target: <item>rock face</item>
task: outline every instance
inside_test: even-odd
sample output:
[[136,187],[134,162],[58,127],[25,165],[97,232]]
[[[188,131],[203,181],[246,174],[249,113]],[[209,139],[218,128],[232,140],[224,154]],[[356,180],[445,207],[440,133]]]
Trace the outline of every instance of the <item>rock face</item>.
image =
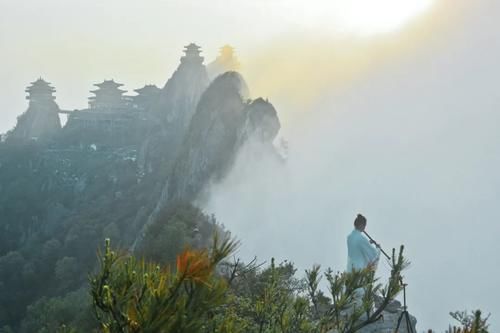
[[170,197],[178,199],[185,198],[192,198],[194,194],[198,192],[203,182],[210,176],[219,177],[223,170],[234,156],[238,141],[240,131],[246,119],[245,105],[244,100],[246,92],[246,85],[239,74],[232,72],[218,77],[209,87],[203,95],[198,105],[196,113],[192,120],[188,134],[184,141],[173,171],[169,187]]
[[[388,304],[383,313],[383,317],[377,322],[372,324],[365,327],[358,332],[362,333],[394,333],[396,328],[398,324],[399,319],[404,310],[402,305],[398,300],[394,300],[389,304]],[[403,315],[399,328],[398,333],[405,333],[416,332],[416,325],[417,321],[416,318],[408,314],[409,322],[408,324],[406,320],[406,315]],[[381,297],[376,297],[375,302],[376,307],[380,306],[382,299]],[[412,326],[410,331],[408,326]]]
[[[250,140],[257,140],[265,145],[271,145],[280,128],[279,122],[276,111],[272,105],[262,99],[258,99],[253,102],[247,99],[247,86],[240,74],[233,72],[227,72],[216,78],[202,95],[186,135],[180,149],[157,206],[144,226],[143,231],[153,222],[161,209],[179,201],[192,201],[202,196],[205,186],[222,178],[231,166],[240,147]],[[142,236],[139,236],[133,247],[141,241]]]
[[185,47],[185,55],[180,59],[181,63],[170,79],[169,79],[160,93],[157,105],[152,108],[153,112],[159,117],[166,127],[170,137],[175,139],[182,138],[187,128],[194,113],[200,97],[207,87],[209,83],[207,72],[203,62],[204,58],[200,56],[200,47],[192,43]]
[[194,117],[173,170],[169,186],[170,200],[193,200],[203,187],[211,181],[217,180],[224,176],[231,165],[239,148],[247,141],[254,138],[266,143],[271,144],[279,130],[280,126],[275,109],[271,104],[261,99],[251,102],[247,100],[247,87],[242,77],[236,72],[226,72],[213,81],[200,100]]
[[[358,331],[360,333],[394,333],[398,323],[398,320],[401,314],[402,309],[400,309],[395,312],[384,311],[383,316],[378,322],[372,324],[365,327]],[[406,322],[404,317],[403,317],[398,333],[405,333],[416,332],[416,320],[414,316],[410,316],[411,326],[411,330],[408,329]]]
[[261,98],[259,98],[247,105],[245,110],[246,116],[246,120],[241,132],[239,140],[242,142],[251,139],[253,139],[268,143],[273,141],[280,129],[280,123],[275,108],[268,102]]
[[[394,301],[386,307],[382,314],[382,318],[376,322],[366,326],[359,330],[358,333],[395,333],[396,328],[399,320],[402,315],[404,309],[399,301]],[[413,316],[408,313],[409,323],[407,323],[406,319],[406,315],[403,315],[399,329],[396,333],[404,333],[417,332],[416,327],[417,319]],[[375,305],[379,307],[381,299],[376,299]],[[335,333],[335,331],[331,331],[328,333]]]
[[59,116],[58,117],[59,108],[52,93],[56,91],[49,83],[40,78],[29,86],[26,91],[29,95],[25,98],[29,100],[29,106],[26,112],[18,117],[16,126],[9,135],[9,138],[22,139],[37,139],[49,136],[55,134],[61,127]]

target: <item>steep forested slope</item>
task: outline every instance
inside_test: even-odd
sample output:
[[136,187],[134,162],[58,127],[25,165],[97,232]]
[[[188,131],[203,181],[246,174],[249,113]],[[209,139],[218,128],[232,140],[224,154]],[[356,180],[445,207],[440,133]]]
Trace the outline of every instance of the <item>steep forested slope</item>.
[[[213,217],[207,216],[191,204],[200,194],[206,185],[223,177],[241,146],[250,139],[264,140],[270,146],[279,129],[279,121],[272,105],[262,100],[255,101],[247,100],[246,85],[239,74],[233,72],[224,74],[214,80],[196,104],[185,132],[170,133],[173,123],[161,123],[140,133],[134,133],[134,139],[123,145],[110,134],[99,136],[78,128],[67,131],[63,129],[52,137],[42,140],[7,140],[0,145],[0,325],[26,332],[38,331],[55,313],[64,307],[68,322],[91,322],[88,311],[82,311],[87,297],[86,285],[87,274],[95,268],[97,248],[105,238],[112,238],[114,244],[125,249],[134,249],[138,254],[164,262],[172,260],[185,244],[203,247],[214,230],[220,230]],[[179,125],[183,125],[187,117],[178,117]],[[173,141],[172,135],[183,135]],[[153,112],[162,112],[160,106]]]

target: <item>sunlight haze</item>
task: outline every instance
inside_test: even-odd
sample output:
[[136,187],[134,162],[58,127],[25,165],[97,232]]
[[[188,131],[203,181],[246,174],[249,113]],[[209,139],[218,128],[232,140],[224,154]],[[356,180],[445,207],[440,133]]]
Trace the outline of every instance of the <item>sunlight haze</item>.
[[335,0],[331,1],[321,0],[308,1],[306,7],[303,0],[276,1],[277,10],[282,7],[287,14],[292,16],[297,22],[316,29],[324,29],[330,32],[342,32],[348,34],[358,34],[362,36],[372,36],[377,34],[390,32],[400,28],[410,20],[423,13],[433,5],[434,0],[410,0],[406,1],[390,0],[353,0],[349,1],[343,0]]
[[[166,1],[154,0],[143,2],[128,0],[112,0],[103,2],[48,0],[42,2],[33,0],[21,2],[0,1],[0,47],[2,51],[0,74],[3,94],[11,97],[0,102],[2,109],[0,132],[5,132],[14,125],[16,116],[26,109],[24,88],[40,76],[54,84],[58,105],[65,109],[84,108],[93,84],[111,78],[125,84],[125,89],[132,90],[150,82],[162,87],[177,64],[183,47],[190,42],[201,44],[206,63],[214,59],[220,46],[229,43],[234,45],[243,65],[243,72],[249,81],[255,81],[255,92],[273,97],[273,90],[286,91],[279,80],[272,87],[268,77],[264,78],[253,68],[264,66],[276,73],[271,78],[279,79],[292,68],[297,68],[307,84],[301,96],[330,82],[326,75],[332,78],[350,77],[349,71],[358,72],[372,62],[369,55],[373,52],[362,45],[347,40],[346,36],[384,37],[383,32],[391,32],[418,17],[431,7],[432,0],[394,1],[343,0],[329,1],[317,0],[310,2],[277,0],[235,1]],[[295,61],[303,62],[307,50],[327,67],[318,78],[305,63],[297,65]],[[336,73],[335,68],[341,68],[341,74]]]

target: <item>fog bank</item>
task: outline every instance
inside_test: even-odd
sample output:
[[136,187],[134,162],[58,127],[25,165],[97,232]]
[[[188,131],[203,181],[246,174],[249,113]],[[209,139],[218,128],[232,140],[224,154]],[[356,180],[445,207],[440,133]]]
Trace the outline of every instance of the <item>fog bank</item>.
[[[284,166],[257,153],[251,147],[242,153],[226,182],[213,187],[211,199],[206,208],[244,242],[239,254],[247,259],[256,255],[264,261],[273,256],[294,261],[302,270],[315,262],[342,270],[346,263],[345,237],[350,232],[355,214],[362,211],[368,218],[368,231],[388,249],[405,243],[412,265],[407,272],[410,311],[419,319],[418,330],[433,328],[442,332],[452,320],[447,313],[452,310],[480,308],[491,313],[492,332],[500,328],[500,305],[496,282],[500,272],[498,255],[500,246],[496,239],[500,230],[498,204],[500,193],[500,134],[496,126],[500,121],[498,85],[500,50],[500,4],[492,1],[482,1],[480,6],[469,12],[466,20],[451,33],[445,43],[439,36],[431,37],[425,47],[396,59],[359,78],[344,89],[332,89],[316,99],[312,107],[302,110],[300,121],[285,121],[283,132],[290,145],[289,160]],[[280,106],[290,106],[286,101],[274,100],[279,113],[293,112]],[[379,274],[388,274],[383,264]]]

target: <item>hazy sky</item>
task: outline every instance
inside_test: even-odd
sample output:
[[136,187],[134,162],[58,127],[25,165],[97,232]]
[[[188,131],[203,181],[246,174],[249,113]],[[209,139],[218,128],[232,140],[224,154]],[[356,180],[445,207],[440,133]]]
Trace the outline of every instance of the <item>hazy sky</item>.
[[[302,270],[315,262],[341,270],[346,266],[345,236],[351,231],[355,214],[362,211],[368,218],[368,231],[389,250],[403,243],[413,264],[407,272],[410,311],[417,316],[419,332],[430,327],[442,332],[451,321],[448,311],[480,308],[491,313],[492,332],[499,330],[500,296],[498,284],[500,247],[496,236],[500,233],[498,203],[500,196],[500,133],[496,127],[500,122],[500,98],[498,92],[500,45],[500,3],[480,0],[455,17],[456,21],[445,29],[435,29],[408,52],[397,51],[388,55],[377,48],[388,44],[377,44],[375,51],[389,58],[376,61],[351,77],[347,86],[333,80],[311,104],[302,107],[285,122],[284,135],[290,143],[290,157],[286,166],[280,166],[259,155],[253,147],[242,153],[234,170],[224,183],[215,186],[207,209],[214,212],[224,224],[244,241],[240,253],[246,259],[256,255],[264,261],[271,257],[294,260]],[[449,11],[441,11],[443,22],[450,18],[446,15],[467,2],[456,1]],[[382,264],[378,273],[388,275],[387,266]],[[280,114],[291,112],[286,107]]]
[[[70,109],[85,107],[93,83],[112,78],[125,84],[125,88],[131,90],[148,83],[163,85],[177,65],[182,52],[182,47],[190,42],[196,42],[202,46],[207,60],[213,60],[220,46],[230,42],[236,47],[242,61],[260,81],[266,82],[281,75],[270,75],[268,68],[278,67],[283,73],[291,68],[275,66],[296,65],[294,60],[301,60],[303,52],[308,52],[306,41],[318,41],[322,47],[332,45],[335,38],[346,38],[375,35],[401,27],[413,16],[429,11],[432,0],[414,0],[410,1],[378,0],[379,6],[374,6],[371,0],[311,0],[306,7],[301,0],[214,0],[208,1],[178,0],[112,0],[100,1],[78,0],[32,0],[18,1],[0,0],[0,48],[1,52],[0,83],[1,98],[0,133],[10,129],[15,123],[15,117],[26,109],[24,88],[40,76],[51,82],[57,90],[57,101],[61,108]],[[273,51],[286,48],[282,54]],[[314,52],[318,44],[308,50]],[[326,56],[328,52],[317,50]],[[268,70],[256,70],[264,67]]]
[[500,178],[500,138],[496,127],[500,120],[498,89],[500,49],[500,3],[495,0],[398,0],[338,0],[182,1],[80,0],[12,1],[0,0],[0,133],[10,129],[27,106],[24,88],[41,75],[55,86],[58,105],[66,109],[85,107],[91,84],[113,78],[130,90],[152,82],[162,87],[176,66],[183,46],[194,41],[203,47],[206,60],[213,60],[219,47],[227,43],[235,45],[252,92],[269,98],[277,108],[283,123],[282,135],[290,142],[290,160],[284,168],[262,158],[255,165],[256,152],[242,154],[233,172],[223,184],[215,187],[208,207],[243,241],[242,256],[289,258],[303,268],[315,262],[341,269],[345,266],[345,236],[350,230],[353,217],[360,211],[368,216],[370,232],[388,248],[404,243],[413,264],[408,273],[410,309],[419,319],[419,331],[431,327],[443,330],[450,319],[447,311],[478,307],[493,313],[494,330],[500,329],[500,295],[496,281],[500,273],[498,254]]

